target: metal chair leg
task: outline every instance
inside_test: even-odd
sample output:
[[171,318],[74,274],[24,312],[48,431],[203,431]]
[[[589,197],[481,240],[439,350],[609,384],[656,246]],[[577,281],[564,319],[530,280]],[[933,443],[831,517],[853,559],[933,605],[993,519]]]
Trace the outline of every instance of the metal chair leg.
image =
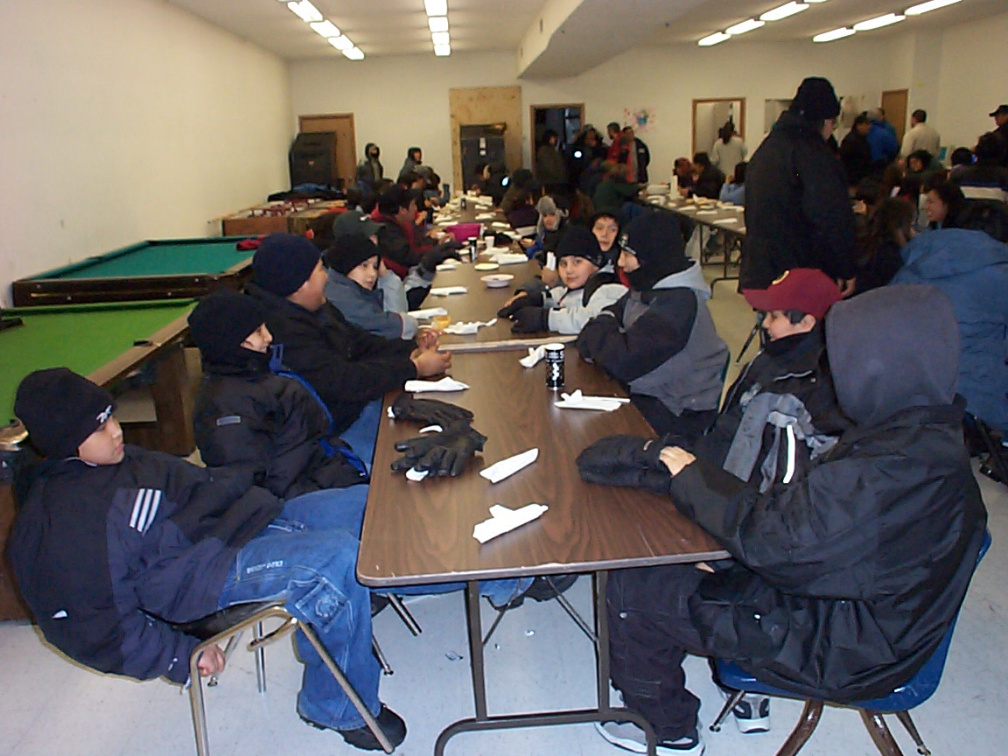
[[745,695],[745,691],[733,691],[720,712],[716,718],[709,727],[710,731],[715,732],[719,732],[727,716],[742,699]]
[[403,602],[400,596],[393,594],[387,594],[387,598],[389,602],[413,636],[417,636],[422,633],[422,629],[411,613]]
[[801,718],[788,738],[778,751],[777,756],[795,756],[811,736],[819,722],[822,713],[823,701],[806,700]]
[[917,751],[920,756],[931,756],[931,752],[926,746],[915,725],[911,718],[909,711],[895,712],[898,719],[909,733],[917,746]]
[[[266,690],[265,661],[264,651],[261,645],[255,645],[255,662],[257,686],[259,694],[264,694]],[[263,626],[262,622],[258,622],[255,627],[253,644],[263,638]]]
[[383,675],[390,675],[394,674],[394,670],[390,665],[381,648],[376,637],[372,633],[372,646],[373,652],[379,662]]
[[876,747],[883,756],[904,756],[896,743],[881,713],[862,709],[859,713]]

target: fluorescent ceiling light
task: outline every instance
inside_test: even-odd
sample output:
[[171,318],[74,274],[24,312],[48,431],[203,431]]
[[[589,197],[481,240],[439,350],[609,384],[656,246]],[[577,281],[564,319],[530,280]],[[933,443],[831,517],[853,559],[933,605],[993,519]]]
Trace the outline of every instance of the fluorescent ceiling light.
[[955,3],[960,2],[960,0],[929,0],[931,1],[918,4],[906,9],[903,14],[911,16],[923,14]]
[[872,30],[896,23],[904,20],[905,16],[891,13],[853,24],[854,31],[867,31]]
[[797,2],[793,1],[766,12],[761,15],[759,19],[764,22],[780,20],[796,14],[808,9],[809,6],[803,2]]
[[444,45],[450,45],[450,34],[447,32],[433,32],[431,36],[432,41],[435,46]]
[[447,32],[449,28],[448,20],[446,16],[433,16],[428,18],[428,24],[431,32]]
[[341,33],[339,29],[328,20],[320,22],[314,22],[309,25],[316,33],[325,38],[339,37]]
[[451,53],[451,49],[450,45],[434,45],[434,51],[436,56],[449,56]]
[[288,8],[306,22],[320,22],[324,19],[320,11],[308,0],[302,0],[299,2],[288,2]]
[[698,46],[711,46],[726,41],[732,37],[730,35],[720,31],[698,40]]
[[856,34],[855,30],[845,27],[843,27],[816,35],[811,39],[816,43],[828,42],[844,38]]
[[333,37],[328,39],[329,43],[338,50],[343,51],[347,51],[354,47],[352,41],[344,35],[344,36]]
[[424,0],[425,9],[428,16],[447,16],[447,0]]
[[343,51],[344,56],[351,60],[362,60],[364,57],[364,53],[355,46],[347,50]]
[[729,27],[725,31],[726,33],[733,36],[743,34],[761,27],[766,23],[756,19],[749,19],[747,20]]

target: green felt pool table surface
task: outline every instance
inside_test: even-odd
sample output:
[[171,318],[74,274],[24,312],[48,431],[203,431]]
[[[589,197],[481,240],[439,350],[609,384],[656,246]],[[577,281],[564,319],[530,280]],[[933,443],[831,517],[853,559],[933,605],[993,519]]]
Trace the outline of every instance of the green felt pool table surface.
[[[6,424],[12,417],[16,388],[25,375],[36,369],[64,366],[84,375],[90,375],[107,368],[102,374],[91,377],[101,383],[116,377],[129,366],[136,366],[160,347],[161,343],[185,331],[184,319],[195,305],[192,300],[165,301],[22,308],[4,310],[3,318],[20,317],[24,324],[0,331],[0,425]],[[138,345],[134,343],[152,340],[156,343]],[[120,363],[114,368],[109,367],[114,361]]]

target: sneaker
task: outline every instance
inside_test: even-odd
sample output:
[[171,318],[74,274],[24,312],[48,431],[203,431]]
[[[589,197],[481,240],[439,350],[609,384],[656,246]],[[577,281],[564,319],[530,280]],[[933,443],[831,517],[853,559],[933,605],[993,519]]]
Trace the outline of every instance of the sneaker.
[[[755,733],[768,732],[770,728],[770,698],[759,694],[746,694],[732,710],[733,717],[738,728],[741,733]],[[719,688],[726,699],[730,696],[728,691]]]
[[564,574],[560,575],[542,576],[535,577],[532,583],[524,593],[512,599],[502,606],[489,602],[497,611],[505,611],[522,606],[526,598],[530,598],[538,602],[542,602],[552,599],[568,590],[577,581],[578,575],[574,574]]
[[[594,723],[595,728],[606,741],[622,749],[636,753],[647,753],[646,739],[643,730],[629,722],[614,722]],[[656,753],[660,756],[703,756],[705,749],[699,726],[697,724],[690,733],[674,741],[658,741],[656,749]]]
[[[366,724],[353,730],[336,730],[311,720],[299,713],[300,718],[309,725],[317,729],[324,730],[332,729],[339,733],[349,745],[362,750],[377,751],[384,749],[371,730]],[[407,729],[404,720],[382,703],[380,711],[376,718],[379,725],[394,748],[400,745],[405,738]]]

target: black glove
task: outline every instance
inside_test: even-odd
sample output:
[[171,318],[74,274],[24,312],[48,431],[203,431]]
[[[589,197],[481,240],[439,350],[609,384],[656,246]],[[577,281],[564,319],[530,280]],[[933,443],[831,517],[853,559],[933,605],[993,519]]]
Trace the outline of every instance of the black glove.
[[529,281],[517,288],[516,293],[524,292],[525,296],[519,296],[511,303],[501,308],[497,313],[498,317],[504,317],[511,318],[518,310],[528,307],[542,307],[544,304],[544,295],[548,288],[537,278]]
[[412,394],[404,392],[393,402],[391,409],[395,419],[419,422],[425,425],[438,424],[444,429],[453,423],[459,421],[470,422],[473,418],[473,413],[468,410],[452,404],[433,399],[417,399]]
[[583,450],[576,460],[581,478],[587,482],[602,484],[643,488],[667,495],[672,476],[658,458],[662,445],[657,439],[646,439],[624,435],[617,435],[601,439]]
[[449,258],[461,259],[455,246],[456,242],[449,241],[440,244],[422,254],[420,265],[429,272],[434,272],[439,265]]
[[537,333],[549,331],[548,316],[549,310],[539,306],[528,306],[520,309],[512,315],[513,324],[512,329],[512,333]]
[[390,469],[397,472],[414,468],[420,471],[428,471],[431,475],[442,476],[449,475],[453,477],[460,475],[466,464],[476,451],[482,451],[487,438],[474,429],[467,422],[461,421],[453,424],[440,433],[433,433],[399,442],[395,446],[395,450],[403,452],[403,456],[393,462]]

